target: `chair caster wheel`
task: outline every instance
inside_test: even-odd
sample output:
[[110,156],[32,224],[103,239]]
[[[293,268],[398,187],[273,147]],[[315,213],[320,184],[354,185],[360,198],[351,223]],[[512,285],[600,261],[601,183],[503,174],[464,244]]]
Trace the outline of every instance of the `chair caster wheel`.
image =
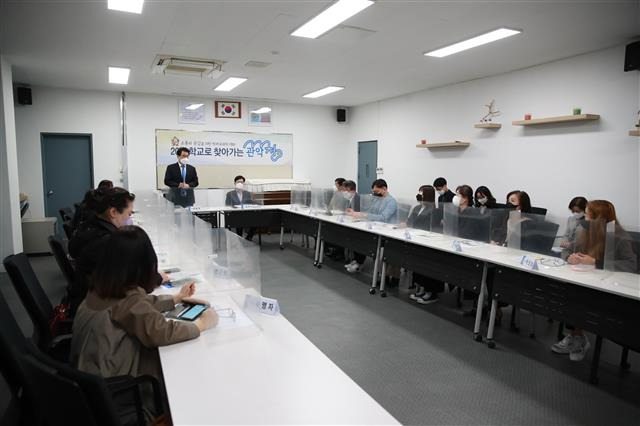
[[490,341],[488,342],[488,346],[490,349],[494,349],[496,346],[496,345],[494,341]]
[[386,291],[382,291],[381,290],[380,295],[382,298],[386,298],[387,296],[387,295]]
[[473,337],[474,341],[478,342],[482,342],[482,336],[479,334],[474,334],[475,335]]
[[376,294],[376,290],[374,288],[370,288],[369,290],[369,294],[371,295],[375,295]]
[[318,269],[321,269],[322,268],[322,264],[318,263],[317,266]]
[[284,250],[284,246],[280,246],[280,250]]
[[314,261],[313,266],[316,266],[317,268],[318,262],[316,261]]

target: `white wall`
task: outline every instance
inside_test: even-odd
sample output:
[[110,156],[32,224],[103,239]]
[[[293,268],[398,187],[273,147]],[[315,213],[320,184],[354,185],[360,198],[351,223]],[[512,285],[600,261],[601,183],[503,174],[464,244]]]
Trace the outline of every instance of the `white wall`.
[[[351,112],[348,155],[352,177],[357,174],[357,141],[378,140],[378,166],[382,167],[391,192],[397,196],[413,198],[420,184],[432,184],[434,177],[445,176],[453,190],[460,184],[488,186],[501,203],[509,190],[520,189],[528,192],[535,206],[547,207],[552,218],[560,219],[568,215],[567,205],[573,196],[582,195],[590,199],[607,199],[615,204],[621,223],[634,227],[639,225],[639,138],[627,136],[634,124],[639,106],[640,72],[623,72],[624,47],[621,46],[505,74],[411,94],[353,108]],[[522,120],[524,113],[532,113],[534,117],[570,115],[573,107],[581,107],[583,112],[601,114],[599,122],[539,127],[511,126],[511,120]],[[493,120],[503,123],[499,131],[475,129],[473,125],[485,114],[483,105],[494,98],[502,116]],[[470,141],[472,146],[464,150],[432,151],[415,147],[422,138],[432,142],[457,140]]]
[[[8,255],[22,252],[22,235],[19,204],[19,182],[17,166],[16,133],[14,111],[13,82],[11,65],[0,54],[0,213],[0,258],[4,259]],[[0,265],[1,270],[5,269]]]
[[335,108],[330,107],[272,103],[273,127],[261,127],[249,126],[246,116],[248,102],[243,102],[243,119],[213,119],[212,99],[200,99],[206,106],[207,123],[200,125],[181,124],[177,122],[178,99],[198,100],[198,98],[169,96],[131,93],[127,95],[127,131],[129,183],[131,191],[155,189],[155,129],[211,130],[268,133],[293,133],[293,178],[306,178],[319,185],[331,186],[335,177],[344,173],[349,166],[342,152],[348,133],[347,125],[336,122]]
[[121,156],[119,92],[88,91],[39,87],[32,87],[32,105],[18,105],[15,109],[19,165],[20,191],[28,194],[30,201],[30,210],[33,217],[44,217],[44,204],[41,147],[40,133],[88,133],[93,135],[93,151],[94,185],[103,179],[110,179],[116,184],[120,183]]
[[[293,157],[293,168],[294,178],[307,178],[321,185],[332,186],[334,177],[341,174],[349,167],[341,151],[347,138],[348,130],[346,124],[336,123],[334,107],[296,105],[272,103],[274,125],[270,127],[249,127],[246,119],[212,119],[205,125],[186,125],[177,123],[178,100],[184,97],[126,93],[127,121],[127,160],[129,190],[135,191],[155,189],[155,128],[234,131],[248,131],[270,133],[292,133],[294,142]],[[93,139],[94,185],[102,179],[111,179],[117,184],[121,184],[122,155],[120,129],[120,94],[116,92],[88,91],[40,87],[32,87],[33,106],[17,106],[16,115],[20,185],[20,191],[27,193],[31,201],[31,212],[34,217],[44,216],[44,204],[40,136],[41,132],[80,133],[91,133]],[[208,117],[212,117],[212,99],[205,99]]]

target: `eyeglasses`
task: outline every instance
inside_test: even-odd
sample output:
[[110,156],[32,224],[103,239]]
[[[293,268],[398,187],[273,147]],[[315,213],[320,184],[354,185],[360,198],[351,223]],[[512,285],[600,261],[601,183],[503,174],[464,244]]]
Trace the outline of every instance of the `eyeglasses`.
[[234,310],[231,308],[225,308],[221,309],[218,309],[214,311],[218,314],[219,318],[229,318],[233,320],[235,323],[236,318],[236,314]]

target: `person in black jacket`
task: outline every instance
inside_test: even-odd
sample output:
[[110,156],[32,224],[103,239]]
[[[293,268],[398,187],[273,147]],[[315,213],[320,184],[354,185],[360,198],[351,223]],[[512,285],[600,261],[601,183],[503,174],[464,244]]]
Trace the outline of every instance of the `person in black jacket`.
[[448,189],[447,182],[444,177],[439,177],[434,180],[433,185],[436,191],[439,195],[438,199],[438,203],[451,203],[455,195],[452,191]]
[[[72,231],[75,232],[79,228],[81,224],[89,219],[92,214],[92,209],[87,208],[87,204],[94,195],[95,190],[91,190],[86,192],[82,202],[75,205],[75,209],[74,216],[72,220]],[[113,182],[109,180],[101,180],[96,190],[104,190],[108,189],[113,188]]]
[[486,208],[491,209],[496,208],[497,204],[495,197],[492,194],[488,187],[484,186],[478,186],[475,192],[474,199],[474,206],[477,208]]
[[[235,189],[231,191],[227,192],[225,199],[225,206],[241,206],[254,203],[250,192],[245,190],[244,189],[245,178],[241,175],[239,175],[234,178],[234,183]],[[247,240],[251,241],[256,231],[256,227],[250,227],[246,237]],[[243,228],[236,228],[236,232],[239,236],[243,236]]]
[[190,149],[183,147],[179,147],[176,151],[178,162],[167,166],[165,173],[164,184],[170,188],[168,199],[174,203],[183,207],[188,207],[194,205],[195,199],[193,189],[199,185],[196,168],[188,164],[189,163]]

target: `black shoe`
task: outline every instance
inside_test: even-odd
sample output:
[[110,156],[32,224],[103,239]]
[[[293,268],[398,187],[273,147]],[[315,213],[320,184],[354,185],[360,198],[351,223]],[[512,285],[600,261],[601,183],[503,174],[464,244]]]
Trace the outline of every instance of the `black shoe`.
[[416,302],[420,304],[425,304],[423,305],[434,303],[438,301],[438,297],[437,293],[428,292],[423,295],[423,296],[416,299]]

